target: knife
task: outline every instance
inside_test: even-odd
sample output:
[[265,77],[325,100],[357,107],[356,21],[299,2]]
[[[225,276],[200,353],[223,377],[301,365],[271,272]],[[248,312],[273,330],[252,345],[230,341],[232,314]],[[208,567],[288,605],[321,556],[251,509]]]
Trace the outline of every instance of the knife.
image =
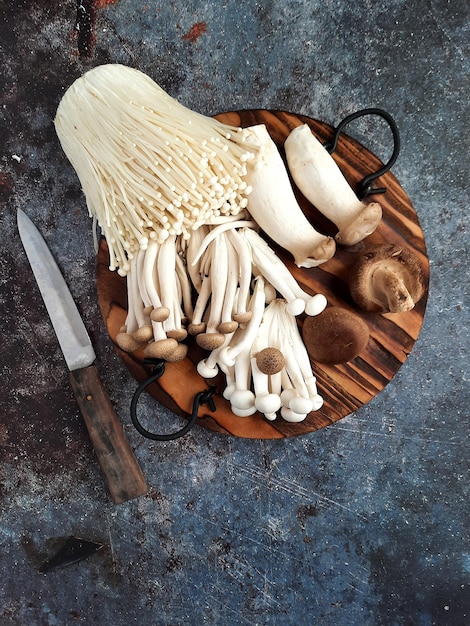
[[95,451],[114,503],[118,504],[147,493],[148,489],[145,479],[123,430],[101,381],[97,368],[94,364],[96,356],[86,329],[66,283],[47,245],[34,224],[20,208],[17,212],[18,230],[29,261],[63,353],[69,372],[70,383],[90,436]]

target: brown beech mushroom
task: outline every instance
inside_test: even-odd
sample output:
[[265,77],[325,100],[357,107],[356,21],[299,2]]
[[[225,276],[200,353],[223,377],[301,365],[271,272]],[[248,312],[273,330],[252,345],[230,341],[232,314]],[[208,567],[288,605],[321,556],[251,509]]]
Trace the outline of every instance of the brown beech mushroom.
[[286,364],[284,356],[280,351],[280,350],[274,347],[268,347],[259,351],[255,356],[257,366],[260,371],[268,375],[272,375],[281,371]]
[[367,324],[357,315],[346,309],[338,307],[328,307],[318,316],[305,318],[302,329],[302,335],[307,351],[312,359],[320,363],[329,364],[338,364],[348,362],[360,354],[366,348],[369,338],[369,332]]
[[411,310],[424,294],[425,288],[423,268],[417,256],[407,249],[397,244],[381,244],[370,247],[358,257],[350,269],[349,280],[349,285],[351,296],[359,307],[370,312],[383,313],[390,313],[405,312]]

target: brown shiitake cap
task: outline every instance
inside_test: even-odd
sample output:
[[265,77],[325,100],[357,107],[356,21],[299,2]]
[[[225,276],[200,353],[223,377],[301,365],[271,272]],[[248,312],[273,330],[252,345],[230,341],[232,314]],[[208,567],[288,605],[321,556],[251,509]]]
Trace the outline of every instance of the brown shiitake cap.
[[396,244],[379,244],[369,248],[359,256],[350,268],[349,279],[349,288],[352,297],[359,307],[370,312],[383,313],[390,313],[410,311],[421,298],[425,291],[424,274],[422,266],[417,256],[408,249]]
[[346,309],[338,307],[329,307],[317,316],[308,316],[303,323],[302,332],[303,341],[311,358],[319,363],[330,364],[344,363],[358,356],[365,348],[369,339],[369,332],[367,324],[356,314]]

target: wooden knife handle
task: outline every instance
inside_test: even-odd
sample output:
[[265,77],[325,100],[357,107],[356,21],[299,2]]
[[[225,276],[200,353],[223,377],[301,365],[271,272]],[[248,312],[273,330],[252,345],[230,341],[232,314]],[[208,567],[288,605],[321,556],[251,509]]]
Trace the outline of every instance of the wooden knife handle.
[[105,478],[114,503],[118,504],[144,494],[148,492],[148,487],[131,447],[124,435],[121,423],[115,413],[108,396],[104,389],[96,367],[93,365],[88,367],[69,372],[70,381],[77,401],[91,438],[93,446]]

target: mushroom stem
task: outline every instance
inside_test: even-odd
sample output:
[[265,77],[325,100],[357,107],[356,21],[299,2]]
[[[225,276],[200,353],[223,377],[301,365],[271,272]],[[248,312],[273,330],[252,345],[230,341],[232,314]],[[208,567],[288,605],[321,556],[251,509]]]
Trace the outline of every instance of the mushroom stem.
[[266,279],[282,296],[287,302],[288,311],[294,315],[299,315],[307,308],[307,314],[316,315],[322,311],[326,305],[326,300],[324,296],[319,294],[313,296],[302,289],[285,265],[276,254],[262,238],[253,230],[246,228],[241,231],[250,246],[254,265],[258,270]]
[[257,277],[254,292],[250,304],[250,308],[252,315],[250,320],[244,329],[240,329],[235,333],[235,337],[239,338],[239,341],[233,345],[231,344],[223,349],[220,354],[220,360],[229,366],[235,365],[238,358],[241,353],[250,349],[257,335],[263,316],[265,304],[264,281],[261,276]]
[[238,327],[238,323],[233,318],[239,280],[239,266],[237,254],[229,238],[224,234],[227,253],[228,272],[227,277],[227,281],[223,305],[221,315],[221,321],[218,327],[218,331],[222,333],[233,333]]
[[376,244],[365,250],[356,260],[350,268],[349,277],[349,286],[352,297],[359,307],[372,312],[389,313],[405,312],[411,310],[423,295],[425,291],[424,274],[423,268],[417,256],[408,249],[395,244]]
[[205,332],[198,334],[196,340],[199,345],[204,348],[210,350],[214,349],[223,344],[225,339],[223,334],[217,330],[221,322],[225,295],[229,270],[228,263],[227,247],[224,236],[218,236],[209,244],[210,254],[210,277],[212,290],[209,316]]
[[377,202],[365,203],[359,200],[331,155],[314,135],[306,123],[291,131],[284,145],[288,166],[294,182],[305,197],[322,213],[337,226],[338,232],[335,238],[338,243],[350,246],[356,244],[375,231],[382,217],[382,208]]
[[385,302],[389,311],[392,313],[411,310],[414,306],[414,301],[408,290],[407,286],[403,278],[396,273],[393,268],[381,267],[377,267],[371,274],[371,297],[380,302]]
[[257,365],[256,358],[251,358],[251,369],[255,399],[254,403],[257,410],[261,413],[263,413],[268,420],[273,421],[276,417],[276,412],[281,408],[281,399],[279,395],[270,392],[269,387],[269,376],[260,370]]
[[238,323],[248,323],[251,313],[247,311],[247,304],[249,297],[250,288],[252,277],[252,258],[250,248],[247,243],[245,238],[240,233],[241,231],[232,229],[228,233],[228,237],[237,255],[238,261],[239,287],[234,318]]
[[207,307],[211,293],[211,276],[207,273],[203,279],[199,293],[195,305],[191,322],[188,327],[188,330],[191,335],[197,335],[205,331],[206,325],[203,319],[204,313]]
[[335,254],[335,243],[333,239],[316,231],[304,215],[296,199],[283,161],[276,146],[263,124],[247,128],[248,137],[261,145],[260,157],[255,162],[247,164],[247,173],[245,179],[252,189],[248,199],[248,211],[268,236],[293,255],[295,263],[300,267],[315,267],[328,260]]
[[234,414],[242,417],[254,414],[256,412],[255,397],[254,393],[249,388],[250,384],[251,366],[251,362],[249,352],[249,348],[246,348],[239,352],[235,361],[234,368],[235,386],[235,390],[231,393],[230,398],[231,409]]

